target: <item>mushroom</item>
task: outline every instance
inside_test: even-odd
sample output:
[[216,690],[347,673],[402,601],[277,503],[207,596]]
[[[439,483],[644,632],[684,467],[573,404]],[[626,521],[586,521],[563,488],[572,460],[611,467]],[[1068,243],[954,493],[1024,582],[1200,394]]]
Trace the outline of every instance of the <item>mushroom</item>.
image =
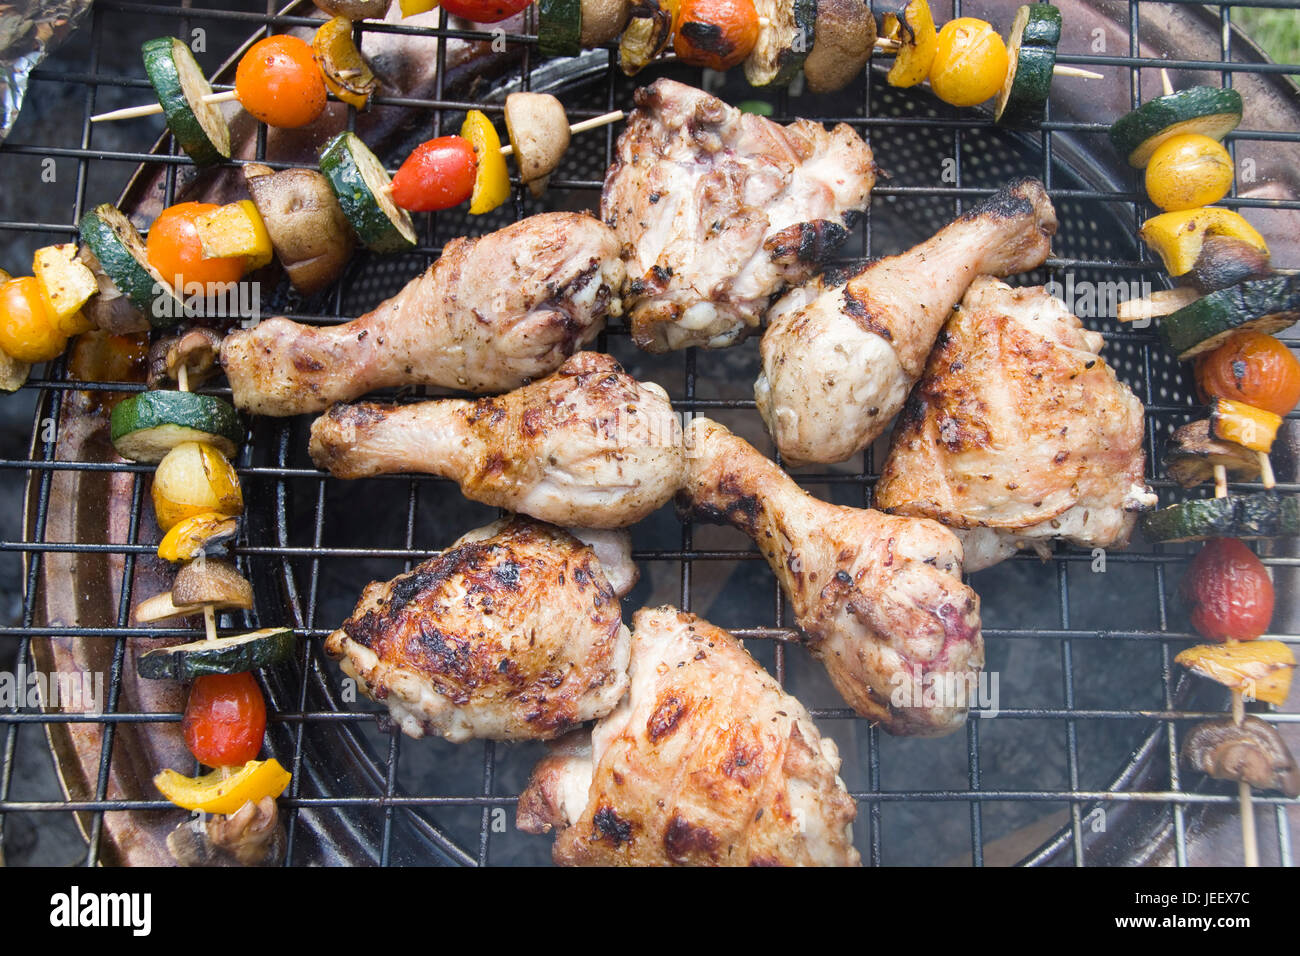
[[537,198],[544,192],[549,175],[559,164],[570,142],[569,123],[562,103],[550,94],[522,92],[509,94],[504,109],[506,124],[521,178]]
[[1182,758],[1186,764],[1216,779],[1242,781],[1259,790],[1275,790],[1293,798],[1300,795],[1300,769],[1273,725],[1253,716],[1246,716],[1240,726],[1227,717],[1199,724],[1190,732],[1182,747]]
[[1205,294],[1234,285],[1247,280],[1266,277],[1272,274],[1271,260],[1268,252],[1240,239],[1227,236],[1206,235],[1192,270],[1179,280]]
[[808,90],[814,93],[829,93],[843,88],[861,73],[870,58],[876,38],[876,26],[870,5],[859,0],[819,0],[816,10],[814,41],[803,67]]
[[323,11],[333,16],[341,16],[351,20],[370,19],[379,19],[385,16],[392,0],[313,0],[314,4]]
[[151,326],[148,317],[132,303],[130,299],[118,289],[112,280],[104,271],[97,258],[87,245],[83,244],[78,248],[78,257],[94,274],[98,290],[83,306],[83,314],[98,328],[111,334],[122,335],[149,330]]
[[189,867],[277,866],[284,860],[286,840],[275,799],[267,795],[255,803],[250,801],[230,816],[213,815],[186,821],[169,834],[166,841],[169,852],[180,866]]
[[212,329],[197,327],[176,336],[165,337],[154,343],[148,354],[147,382],[150,388],[157,388],[164,379],[179,380],[179,372],[182,367],[186,369],[188,384],[192,387],[212,377],[219,369],[217,364],[221,335]]
[[628,22],[631,12],[631,0],[581,0],[581,10],[580,43],[583,48],[590,48],[603,45],[612,41],[618,37]]
[[335,281],[348,261],[354,245],[353,232],[327,180],[316,170],[297,168],[275,172],[261,164],[247,164],[245,168],[245,178],[253,201],[262,217],[276,254],[294,287],[306,296],[322,290]]
[[252,586],[231,563],[221,559],[205,558],[188,563],[177,573],[171,593],[172,600],[178,606],[200,606],[211,605],[216,609],[251,609],[253,605]]
[[1166,444],[1163,458],[1168,476],[1183,487],[1192,487],[1213,478],[1215,467],[1222,465],[1230,475],[1248,480],[1259,475],[1261,467],[1258,454],[1233,442],[1224,441],[1211,436],[1209,419],[1203,419],[1186,424],[1175,431]]

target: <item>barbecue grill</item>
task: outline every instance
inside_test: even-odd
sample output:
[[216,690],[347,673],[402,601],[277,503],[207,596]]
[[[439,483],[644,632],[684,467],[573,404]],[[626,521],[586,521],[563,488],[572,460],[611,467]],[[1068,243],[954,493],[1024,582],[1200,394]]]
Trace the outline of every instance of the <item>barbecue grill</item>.
[[[1060,546],[1048,561],[1024,554],[971,578],[983,601],[988,674],[997,676],[996,698],[959,733],[936,741],[888,738],[849,711],[799,644],[783,596],[752,544],[733,530],[693,524],[665,509],[631,530],[642,579],[624,607],[673,602],[736,632],[763,665],[804,702],[844,755],[843,776],[860,809],[854,835],[865,862],[1053,865],[1238,863],[1243,858],[1235,788],[1183,771],[1177,749],[1193,724],[1228,710],[1227,692],[1181,673],[1172,656],[1194,640],[1176,586],[1195,547],[1134,544],[1102,555]],[[1241,90],[1247,115],[1226,143],[1238,162],[1239,183],[1224,205],[1248,211],[1283,269],[1300,267],[1300,111],[1287,66],[1273,63],[1233,25],[1232,7],[1130,0],[1067,0],[1059,62],[1105,73],[1102,82],[1056,78],[1042,131],[1017,134],[994,127],[986,111],[946,107],[924,89],[894,90],[883,82],[883,60],[838,95],[753,91],[739,74],[707,74],[666,63],[628,81],[610,49],[547,62],[537,56],[531,12],[491,50],[493,34],[450,28],[442,12],[429,20],[357,24],[365,48],[402,75],[367,114],[339,113],[394,168],[417,142],[456,128],[468,107],[497,113],[508,91],[525,88],[559,94],[573,120],[629,105],[634,86],[670,74],[730,100],[767,99],[780,122],[799,116],[850,123],[867,137],[883,170],[868,216],[843,250],[843,262],[904,251],[1014,175],[1040,176],[1062,220],[1047,267],[1015,283],[1147,282],[1155,290],[1167,282],[1135,236],[1148,208],[1138,178],[1107,144],[1109,122],[1159,92],[1162,66],[1177,86],[1221,82]],[[254,420],[237,464],[249,509],[234,555],[257,592],[254,612],[222,618],[223,628],[291,625],[300,639],[296,658],[262,674],[270,711],[269,752],[295,775],[283,798],[290,864],[544,863],[552,840],[516,831],[513,806],[542,745],[405,739],[324,660],[318,641],[346,617],[365,583],[399,573],[495,515],[443,480],[414,475],[341,483],[314,469],[306,454],[307,420]],[[23,393],[36,401],[29,456],[0,461],[5,483],[27,482],[23,522],[6,524],[0,550],[23,558],[21,616],[0,631],[0,669],[104,675],[105,712],[81,713],[21,700],[0,710],[0,859],[92,864],[170,863],[163,840],[184,814],[159,798],[149,779],[160,768],[195,769],[179,740],[180,689],[134,678],[134,653],[151,638],[202,632],[131,626],[130,606],[168,581],[146,497],[150,467],[115,459],[103,423],[86,412],[96,393],[142,390],[140,382],[77,382],[62,359],[34,373]],[[164,206],[214,189],[152,120],[91,129],[90,115],[152,96],[134,50],[151,35],[206,33],[200,62],[215,73],[217,89],[229,87],[241,43],[319,24],[311,4],[250,0],[164,4],[97,0],[73,42],[34,74],[26,114],[0,152],[0,229],[21,250],[70,239],[83,210],[111,199],[146,221]],[[490,230],[543,209],[594,208],[618,128],[577,135],[542,203],[517,188],[514,202],[479,220],[455,211],[417,217],[422,243],[415,253],[385,260],[360,255],[324,301],[263,294],[262,311],[325,324],[356,317],[427,266],[450,237]],[[645,355],[616,320],[597,343],[638,377],[665,385],[678,411],[710,415],[772,454],[752,400],[758,340],[728,350]],[[1166,505],[1180,494],[1158,466],[1163,438],[1197,413],[1190,377],[1152,332],[1093,316],[1107,343],[1103,354],[1147,406],[1149,479]],[[845,464],[792,472],[815,495],[842,504],[870,506],[882,445]],[[1289,541],[1260,546],[1278,586],[1274,633],[1300,643],[1299,558]],[[1262,862],[1291,865],[1297,802],[1271,794],[1254,796]],[[236,140],[274,166],[312,163],[304,143],[235,124]],[[1014,1],[937,3],[936,19],[973,14],[1008,28]],[[27,852],[30,835],[72,830],[83,836],[70,860]],[[1281,491],[1295,493],[1296,415],[1290,416],[1275,461]],[[1298,753],[1300,701],[1264,712]],[[53,159],[57,183],[25,189]],[[1254,0],[1234,7],[1295,7],[1294,0]],[[425,48],[424,66],[392,52]]]

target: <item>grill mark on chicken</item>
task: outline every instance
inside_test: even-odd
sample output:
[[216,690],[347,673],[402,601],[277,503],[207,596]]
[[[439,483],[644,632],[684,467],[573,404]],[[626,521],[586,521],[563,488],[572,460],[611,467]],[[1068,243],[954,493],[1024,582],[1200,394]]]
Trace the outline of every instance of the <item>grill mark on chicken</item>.
[[665,607],[640,609],[635,615],[629,691],[617,709],[588,732],[574,733],[558,742],[537,766],[518,804],[517,825],[527,832],[560,831],[552,853],[556,863],[576,865],[859,865],[850,827],[857,808],[837,775],[841,761],[834,743],[820,735],[805,709],[756,664],[732,635],[691,614]]
[[[407,735],[439,734],[455,741],[477,736],[499,739],[546,739],[611,710],[627,685],[626,668],[630,636],[622,622],[619,601],[594,552],[566,531],[519,517],[467,536],[448,550],[385,584],[373,583],[366,588],[352,616],[325,640],[325,649],[371,698],[384,701]],[[628,560],[625,535],[620,560]]]

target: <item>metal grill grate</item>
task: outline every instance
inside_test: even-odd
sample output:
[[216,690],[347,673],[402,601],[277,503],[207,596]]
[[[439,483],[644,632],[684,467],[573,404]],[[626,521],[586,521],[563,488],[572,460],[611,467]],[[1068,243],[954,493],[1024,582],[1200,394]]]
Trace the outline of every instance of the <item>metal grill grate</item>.
[[[852,715],[800,648],[781,593],[751,543],[732,531],[680,522],[666,509],[632,531],[643,580],[626,604],[676,603],[733,630],[770,671],[804,701],[845,756],[844,777],[861,810],[854,833],[868,863],[994,863],[1235,862],[1235,791],[1183,777],[1176,757],[1181,734],[1195,722],[1222,713],[1228,699],[1181,675],[1172,655],[1192,639],[1175,588],[1192,549],[1145,546],[1107,555],[1108,573],[1094,574],[1091,554],[1059,547],[1051,562],[1022,556],[973,578],[984,603],[989,669],[1001,675],[1000,714],[943,740],[894,740]],[[271,751],[295,776],[288,793],[289,863],[543,862],[551,841],[514,832],[513,803],[542,747],[402,740],[367,703],[347,701],[337,668],[323,660],[317,642],[348,614],[366,581],[392,577],[495,513],[466,501],[445,480],[405,476],[346,483],[330,480],[305,457],[307,421],[258,420],[238,462],[250,514],[235,553],[257,589],[256,612],[224,626],[292,625],[301,638],[297,660],[267,673]],[[37,400],[30,456],[0,459],[6,482],[29,482],[24,529],[6,533],[0,552],[24,558],[21,615],[0,636],[29,670],[47,666],[76,641],[108,672],[106,714],[48,713],[21,703],[0,710],[0,851],[12,856],[19,823],[39,830],[76,817],[87,839],[86,865],[131,860],[124,820],[176,820],[150,790],[133,748],[142,733],[179,720],[178,707],[140,708],[132,690],[129,639],[194,632],[131,627],[134,593],[156,562],[145,498],[151,466],[121,465],[91,441],[73,442],[65,410],[84,390],[131,391],[139,384],[75,382],[61,359],[33,377],[24,391]],[[1104,164],[1106,121],[1087,105],[1088,88],[1058,78],[1042,133],[1021,136],[992,129],[985,113],[947,108],[922,92],[892,90],[876,71],[832,98],[783,92],[774,98],[775,118],[842,120],[867,135],[885,170],[851,256],[870,257],[902,251],[1013,174],[1043,178],[1062,218],[1054,256],[1039,273],[1016,280],[1139,278],[1160,286],[1159,273],[1133,238],[1145,213],[1139,179]],[[77,170],[70,197],[5,191],[0,230],[36,246],[73,237],[82,210],[113,197],[125,171],[147,164],[129,193],[138,204],[168,205],[188,188],[188,160],[166,141],[156,153],[135,150],[161,122],[91,129],[91,114],[150,98],[142,70],[108,65],[119,38],[207,30],[208,50],[233,50],[250,35],[314,26],[311,7],[225,1],[223,8],[97,0],[77,43],[35,74],[26,118],[0,153],[5,182],[18,183],[46,158]],[[1280,88],[1300,67],[1266,62],[1232,25],[1232,7],[1128,2],[1063,5],[1067,32],[1081,11],[1127,37],[1122,53],[1062,53],[1059,62],[1127,75],[1127,109],[1156,94],[1160,66],[1185,83],[1254,80]],[[383,153],[391,167],[421,139],[453,129],[471,105],[494,113],[509,86],[560,91],[573,119],[628,105],[633,84],[619,74],[611,50],[539,66],[529,31],[507,35],[509,73],[470,89],[453,88],[443,43],[429,95],[376,98],[417,118]],[[730,350],[655,357],[639,353],[619,324],[598,340],[638,377],[663,383],[680,412],[709,414],[771,453],[749,391],[757,366],[756,340]],[[425,216],[418,252],[388,262],[360,256],[327,301],[275,300],[276,310],[305,321],[338,322],[360,314],[430,263],[446,240],[543,210],[519,191],[514,205],[478,223],[457,212]],[[1101,321],[1108,359],[1147,405],[1150,461],[1172,428],[1194,416],[1189,378],[1152,334]],[[609,129],[576,140],[546,199],[546,208],[594,208],[616,134]],[[803,486],[837,504],[870,505],[879,449],[843,466],[794,472]],[[1208,55],[1162,57],[1144,47],[1143,21],[1188,17],[1218,44]],[[1263,860],[1291,864],[1290,799],[1258,796]],[[1227,144],[1261,158],[1300,142],[1300,114],[1292,106],[1274,129],[1238,129]],[[28,786],[16,771],[22,754],[47,753],[51,740],[67,790],[62,796]],[[1231,196],[1224,205],[1259,210],[1265,233],[1300,212],[1295,186],[1278,195]],[[1300,559],[1280,551],[1265,557],[1280,585],[1277,630],[1300,631],[1288,597]],[[437,28],[366,22],[360,33],[489,41],[492,35],[447,29],[440,13]],[[741,79],[670,70],[733,101],[759,97]],[[1014,3],[954,1],[952,15],[985,15],[1005,30]],[[76,104],[80,126],[56,138],[45,103]],[[78,591],[76,622],[48,615],[59,588]],[[99,493],[111,502],[87,535],[85,500]],[[1300,266],[1293,246],[1274,249],[1277,266]],[[1151,482],[1167,503],[1173,488],[1153,466]],[[1300,714],[1272,711],[1264,716],[1286,729]],[[1258,0],[1237,6],[1293,8],[1293,0]],[[256,132],[257,159],[267,158],[267,132]]]

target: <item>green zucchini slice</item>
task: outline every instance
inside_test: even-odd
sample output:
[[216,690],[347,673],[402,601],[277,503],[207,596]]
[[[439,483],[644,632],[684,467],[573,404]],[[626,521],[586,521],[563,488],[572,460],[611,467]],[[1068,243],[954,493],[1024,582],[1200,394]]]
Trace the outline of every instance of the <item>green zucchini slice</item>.
[[124,214],[110,204],[101,204],[83,215],[78,226],[81,241],[88,247],[102,271],[135,307],[146,315],[151,325],[157,328],[168,328],[187,315],[186,307],[167,280],[149,263],[144,240]]
[[1143,520],[1144,529],[1148,537],[1155,541],[1171,543],[1197,541],[1215,537],[1268,538],[1300,535],[1300,496],[1282,496],[1271,490],[1252,494],[1189,500],[1147,515]]
[[568,57],[578,55],[581,51],[581,0],[538,0],[538,49],[540,54],[546,57]]
[[1218,347],[1234,332],[1246,329],[1272,334],[1282,331],[1300,320],[1300,275],[1251,280],[1210,293],[1160,320],[1160,333],[1168,347],[1177,353],[1180,360],[1185,360]]
[[399,253],[413,248],[418,241],[410,215],[393,202],[390,191],[391,179],[381,163],[355,134],[345,131],[332,138],[321,153],[320,168],[330,184],[346,217],[361,240],[370,250],[382,254]]
[[219,397],[185,391],[155,390],[137,394],[117,404],[110,417],[110,436],[115,449],[122,457],[132,461],[158,463],[172,449],[183,442],[198,441],[213,445],[228,458],[234,458],[244,437],[244,428],[233,406]]
[[760,18],[767,17],[767,24],[760,26],[755,46],[744,62],[744,74],[752,87],[786,86],[795,78],[814,46],[817,14],[817,0],[755,0],[755,8]]
[[1008,49],[1010,65],[995,104],[995,119],[1000,124],[1016,128],[1036,128],[1042,123],[1053,77],[1062,22],[1059,10],[1049,2],[1019,6],[1009,36]]
[[142,678],[187,681],[207,675],[240,673],[271,666],[289,657],[296,646],[293,631],[287,628],[269,628],[238,635],[199,641],[149,651],[137,658],[137,672]]
[[1236,90],[1205,86],[1196,86],[1153,99],[1125,116],[1112,125],[1109,136],[1114,147],[1135,168],[1145,168],[1155,150],[1169,138],[1185,133],[1200,133],[1218,141],[1240,124],[1243,108],[1241,96]]
[[177,38],[161,37],[146,42],[142,49],[145,69],[162,106],[167,124],[178,144],[198,166],[213,165],[231,157],[231,134],[225,119],[218,106],[204,101],[204,97],[212,93],[211,87],[187,45]]

